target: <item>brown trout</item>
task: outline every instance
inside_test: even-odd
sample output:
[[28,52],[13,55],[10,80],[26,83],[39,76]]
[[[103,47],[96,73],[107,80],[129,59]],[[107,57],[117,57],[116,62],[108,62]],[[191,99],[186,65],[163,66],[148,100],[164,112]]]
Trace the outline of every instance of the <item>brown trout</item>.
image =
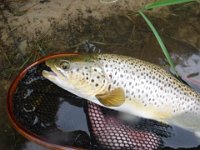
[[200,94],[196,92],[189,87],[178,80],[159,66],[131,57],[112,54],[98,54],[94,55],[86,55],[63,57],[46,61],[46,65],[51,68],[51,71],[43,70],[43,76],[64,89],[78,96],[102,106],[119,111],[125,112],[137,116],[163,122],[171,125],[175,125],[200,135]]

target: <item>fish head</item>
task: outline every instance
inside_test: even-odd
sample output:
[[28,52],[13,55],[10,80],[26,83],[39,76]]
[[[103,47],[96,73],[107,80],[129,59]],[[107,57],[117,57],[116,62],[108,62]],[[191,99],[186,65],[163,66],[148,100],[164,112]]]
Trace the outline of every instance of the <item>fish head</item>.
[[108,80],[104,71],[99,62],[94,60],[94,59],[82,56],[73,56],[71,57],[62,57],[60,58],[47,60],[45,63],[51,70],[52,71],[43,70],[42,75],[46,78],[60,87],[80,97],[88,99],[92,99],[95,95],[100,94],[104,91],[107,86],[108,82]]

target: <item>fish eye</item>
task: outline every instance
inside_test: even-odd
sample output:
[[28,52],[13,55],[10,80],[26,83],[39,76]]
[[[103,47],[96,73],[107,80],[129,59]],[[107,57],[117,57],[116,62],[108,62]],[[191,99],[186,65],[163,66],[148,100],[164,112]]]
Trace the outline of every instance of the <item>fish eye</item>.
[[67,61],[63,61],[60,63],[60,67],[64,70],[68,70],[70,67],[70,63]]

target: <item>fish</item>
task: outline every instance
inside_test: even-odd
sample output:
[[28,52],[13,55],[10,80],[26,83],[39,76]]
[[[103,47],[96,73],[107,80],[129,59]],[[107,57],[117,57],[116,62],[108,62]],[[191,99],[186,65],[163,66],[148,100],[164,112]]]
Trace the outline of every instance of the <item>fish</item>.
[[143,118],[150,119],[165,123],[170,125],[174,125],[185,129],[194,133],[200,138],[200,94],[185,84],[180,81],[161,67],[155,64],[142,60],[128,56],[113,54],[82,54],[84,55],[61,57],[48,60],[45,63],[52,71],[43,70],[42,75],[47,79],[54,83],[58,86],[82,98],[90,101],[104,107],[118,111],[127,113]]

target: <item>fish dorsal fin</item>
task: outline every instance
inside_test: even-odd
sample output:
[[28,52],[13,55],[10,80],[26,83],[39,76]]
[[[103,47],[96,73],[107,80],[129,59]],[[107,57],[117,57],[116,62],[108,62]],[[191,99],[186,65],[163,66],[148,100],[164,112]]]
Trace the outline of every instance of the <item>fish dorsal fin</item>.
[[125,101],[125,94],[123,89],[121,88],[115,88],[115,89],[109,92],[107,92],[103,94],[97,94],[96,97],[103,105],[111,107],[116,107],[122,105]]

